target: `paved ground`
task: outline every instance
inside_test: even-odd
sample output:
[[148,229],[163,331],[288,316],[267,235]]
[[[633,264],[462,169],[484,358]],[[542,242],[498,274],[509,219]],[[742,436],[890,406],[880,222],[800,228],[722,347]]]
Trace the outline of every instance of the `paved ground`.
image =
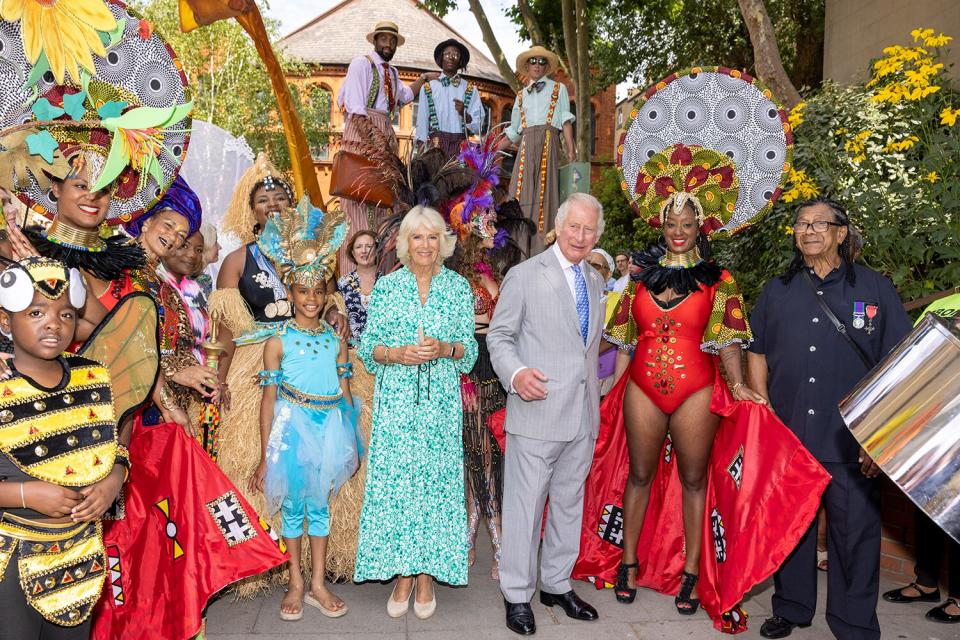
[[[376,584],[354,585],[335,585],[334,590],[349,604],[350,612],[339,620],[328,620],[311,607],[306,607],[303,619],[297,622],[282,622],[278,616],[280,594],[276,593],[253,601],[233,602],[226,598],[214,604],[209,611],[207,639],[212,640],[295,640],[344,638],[348,640],[516,640],[520,638],[505,628],[502,600],[496,583],[489,578],[490,556],[481,554],[470,573],[468,588],[437,587],[438,610],[431,619],[420,621],[411,612],[403,619],[390,619],[384,607],[393,586]],[[612,591],[597,592],[590,584],[576,582],[577,592],[598,609],[601,619],[590,624],[567,619],[557,607],[550,611],[535,600],[534,608],[538,629],[534,637],[543,640],[592,640],[706,638],[721,640],[727,636],[714,631],[708,617],[701,611],[690,619],[683,619],[676,612],[671,598],[642,589],[632,606],[616,603]],[[894,605],[880,600],[879,615],[884,638],[919,640],[960,639],[960,625],[943,625],[927,621],[923,617],[928,605]],[[744,605],[750,614],[750,630],[738,637],[745,640],[759,638],[759,626],[770,613],[771,580],[757,587]],[[827,640],[832,637],[823,618],[826,581],[822,573],[820,581],[820,613],[810,628],[794,632],[791,637],[800,640]],[[881,581],[881,591],[897,586]]]

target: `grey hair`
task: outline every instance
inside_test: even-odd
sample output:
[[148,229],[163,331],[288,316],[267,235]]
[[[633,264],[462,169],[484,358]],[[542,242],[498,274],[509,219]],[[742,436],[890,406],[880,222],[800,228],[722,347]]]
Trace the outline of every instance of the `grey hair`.
[[569,211],[570,204],[580,204],[594,209],[598,213],[597,228],[597,236],[598,240],[602,236],[605,226],[603,211],[603,207],[599,200],[590,194],[586,193],[575,192],[569,195],[565,201],[560,206],[557,213],[555,221],[555,228],[561,228]]
[[409,211],[404,217],[400,225],[396,242],[397,259],[405,266],[410,264],[409,241],[409,236],[422,225],[432,232],[439,234],[440,238],[440,246],[437,261],[438,266],[442,264],[444,260],[453,254],[456,244],[456,236],[448,229],[444,220],[440,213],[429,207],[418,205]]

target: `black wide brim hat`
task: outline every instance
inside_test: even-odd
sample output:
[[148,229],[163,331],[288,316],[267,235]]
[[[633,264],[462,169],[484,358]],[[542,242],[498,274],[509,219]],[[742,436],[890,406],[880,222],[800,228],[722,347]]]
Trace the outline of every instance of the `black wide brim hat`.
[[434,50],[434,60],[438,67],[442,67],[441,60],[442,52],[449,46],[454,46],[460,51],[460,59],[459,68],[462,69],[466,67],[469,62],[470,56],[470,52],[464,43],[452,38],[439,43]]

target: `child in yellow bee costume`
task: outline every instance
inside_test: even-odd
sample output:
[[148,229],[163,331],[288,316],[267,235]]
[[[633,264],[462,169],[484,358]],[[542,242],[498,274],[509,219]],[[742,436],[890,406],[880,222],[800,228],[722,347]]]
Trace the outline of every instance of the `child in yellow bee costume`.
[[[121,490],[131,463],[118,426],[146,397],[156,377],[158,362],[156,308],[148,297],[136,293],[123,300],[101,325],[80,354],[65,353],[74,336],[78,313],[85,303],[86,292],[80,272],[49,258],[31,257],[7,267],[0,276],[0,329],[12,336],[11,377],[0,381],[0,576],[0,605],[3,611],[0,640],[64,640],[90,637],[90,614],[101,593],[106,569],[101,521],[110,507],[122,512]],[[111,366],[131,367],[119,382],[111,376]]]

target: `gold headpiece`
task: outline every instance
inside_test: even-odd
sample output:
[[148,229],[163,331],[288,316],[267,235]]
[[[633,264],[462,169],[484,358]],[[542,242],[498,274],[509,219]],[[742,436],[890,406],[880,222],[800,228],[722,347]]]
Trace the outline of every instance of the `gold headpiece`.
[[346,237],[348,227],[343,210],[324,212],[311,204],[306,194],[300,201],[296,208],[290,207],[271,217],[267,222],[257,242],[261,250],[276,266],[286,284],[302,284],[311,286],[324,281],[336,272],[336,253]]

